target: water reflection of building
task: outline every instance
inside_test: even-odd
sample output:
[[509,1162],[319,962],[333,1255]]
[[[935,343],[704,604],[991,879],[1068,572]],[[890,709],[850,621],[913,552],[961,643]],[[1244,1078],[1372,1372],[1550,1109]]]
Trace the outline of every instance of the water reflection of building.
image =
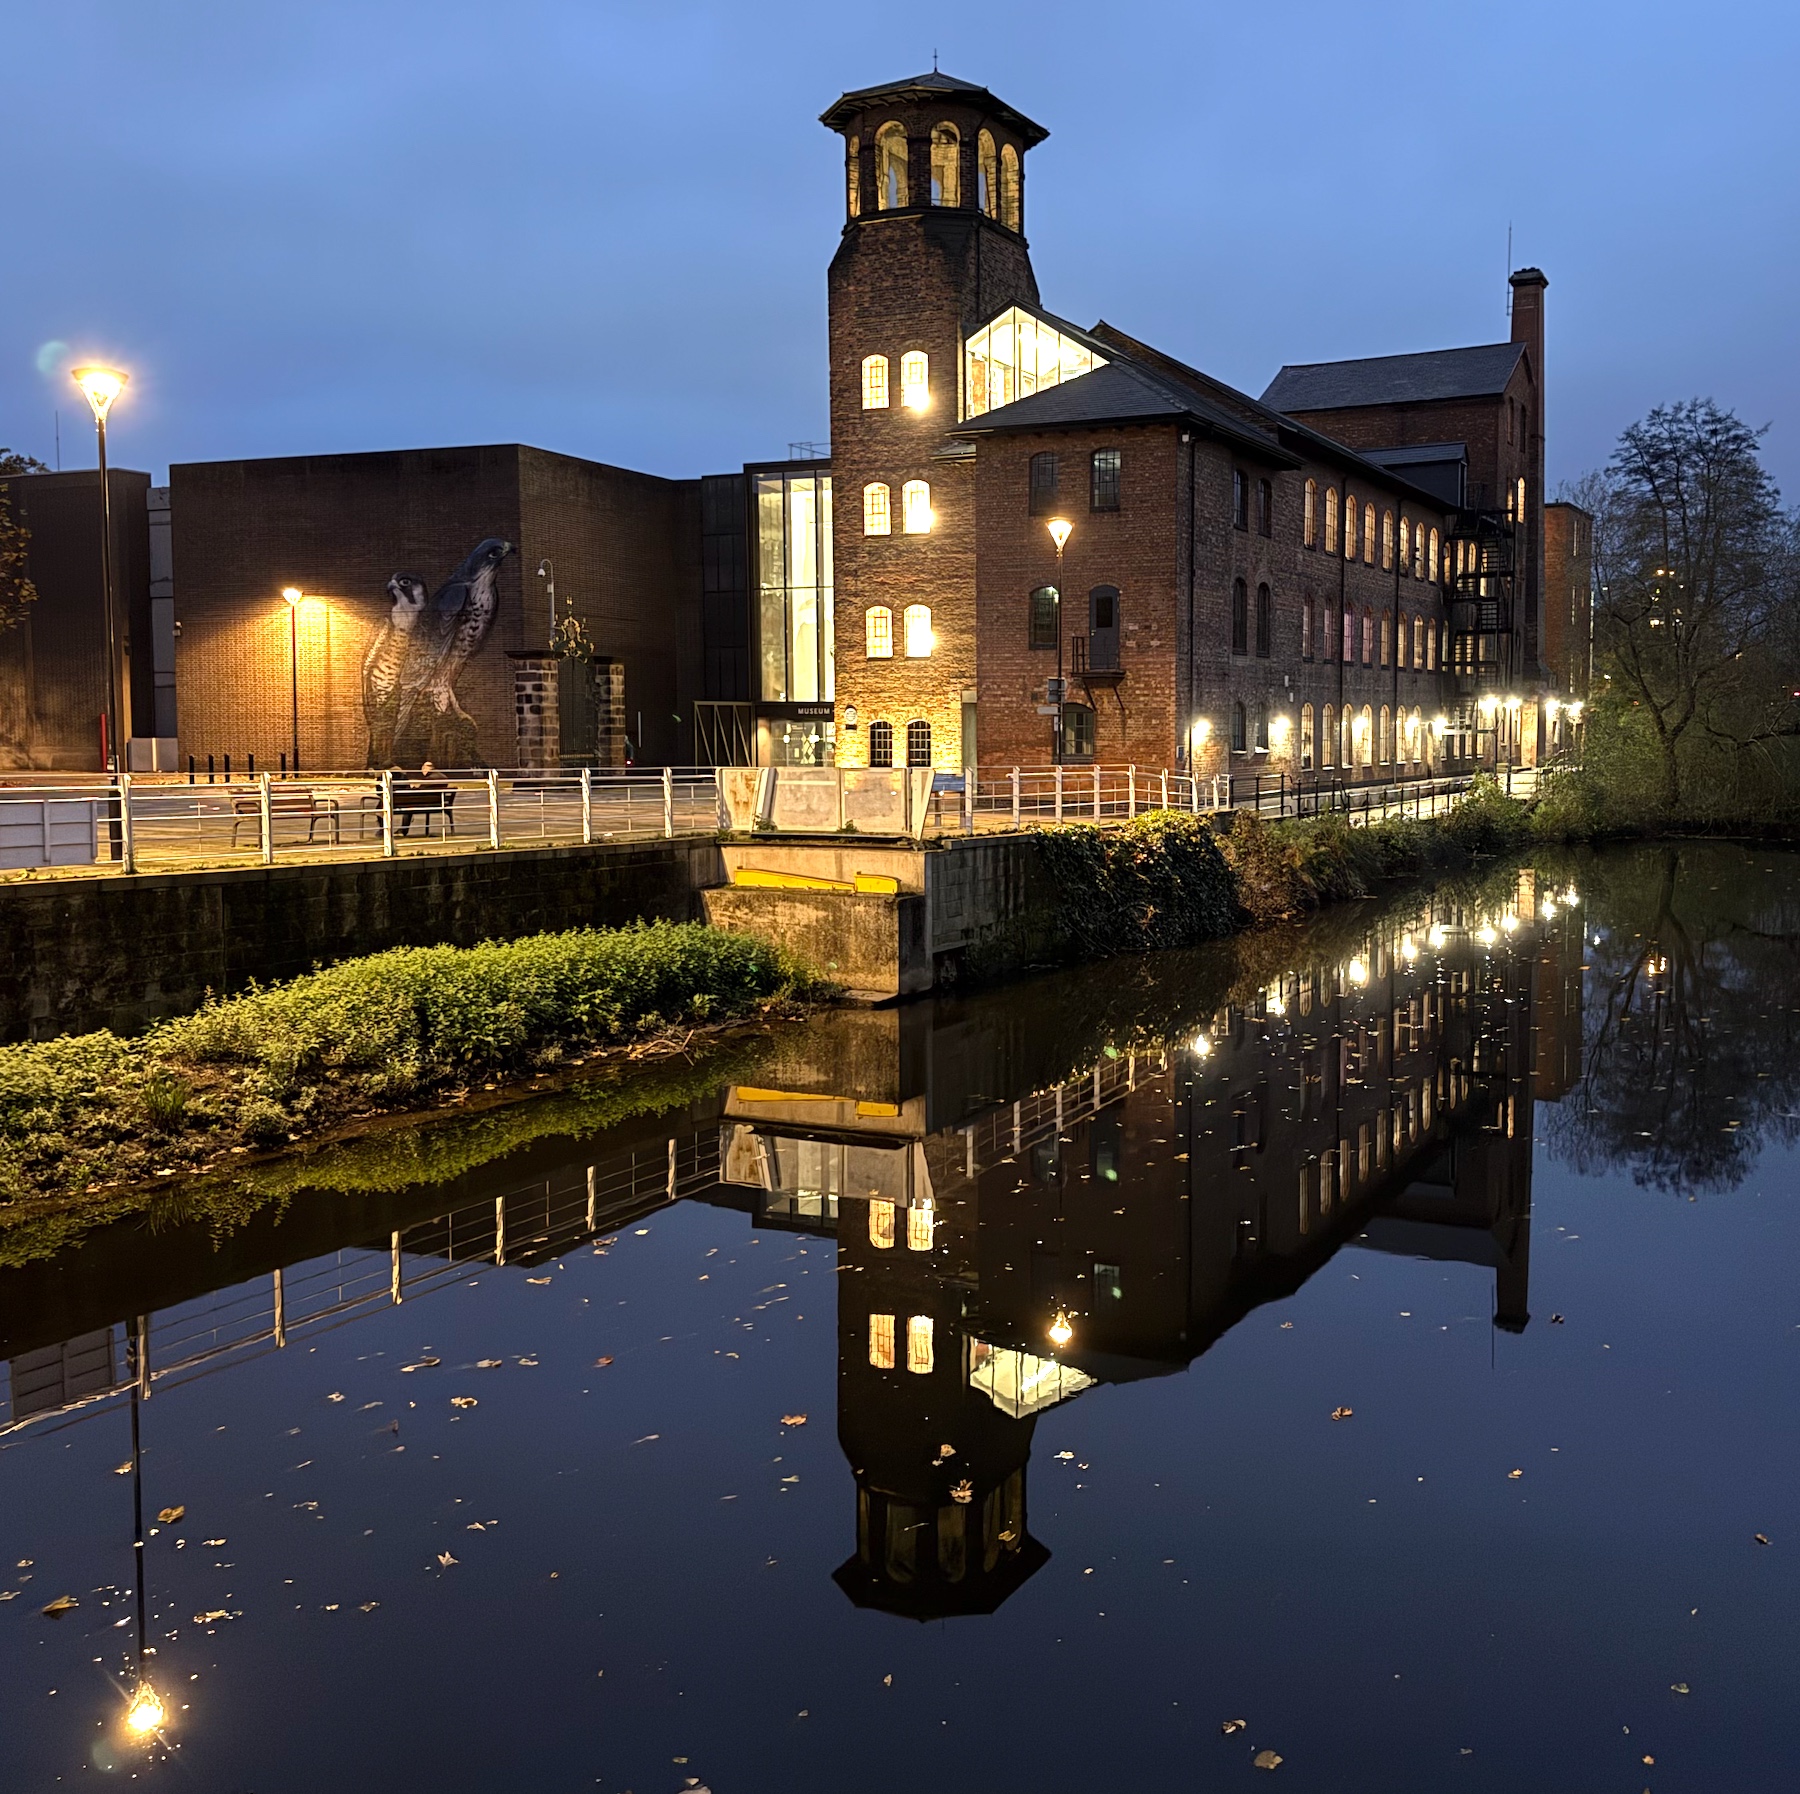
[[[1049,1556],[1027,1529],[1026,1465],[1036,1414],[1097,1384],[1164,1374],[1187,1364],[1254,1307],[1292,1292],[1342,1245],[1492,1267],[1495,1325],[1516,1332],[1528,1322],[1532,1104],[1565,1088],[1569,1024],[1579,1020],[1580,930],[1559,927],[1526,874],[1510,904],[1485,916],[1448,908],[1376,932],[1333,960],[1286,973],[1217,1010],[1178,1044],[1135,1053],[1110,1047],[1088,1068],[1010,1089],[1055,1028],[1032,1031],[1019,993],[841,1020],[786,1069],[780,1086],[728,1093],[723,1179],[750,1188],[760,1218],[835,1234],[839,1248],[839,1434],[857,1485],[857,1550],[836,1577],[856,1602],[919,1618],[991,1611]],[[1004,1002],[1013,1010],[997,1038],[984,1012]],[[869,1064],[868,1040],[886,1043],[886,1076]]]

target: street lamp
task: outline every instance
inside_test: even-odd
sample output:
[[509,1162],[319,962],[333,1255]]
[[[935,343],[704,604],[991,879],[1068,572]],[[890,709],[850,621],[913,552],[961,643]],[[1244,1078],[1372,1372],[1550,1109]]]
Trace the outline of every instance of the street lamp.
[[106,630],[105,769],[117,772],[124,767],[117,739],[119,710],[117,634],[113,590],[109,484],[106,442],[107,416],[128,382],[128,374],[96,364],[74,368],[72,377],[91,407],[96,423],[101,504],[102,599]]
[[1064,708],[1066,689],[1063,673],[1063,632],[1061,613],[1064,550],[1072,530],[1072,522],[1060,517],[1049,520],[1047,527],[1055,548],[1056,562],[1055,605],[1057,650],[1054,763],[1060,765],[1063,759],[1064,733]]
[[297,777],[300,769],[297,646],[297,619],[299,607],[304,595],[300,588],[284,587],[281,594],[288,606],[290,615],[290,654],[292,745],[291,769]]

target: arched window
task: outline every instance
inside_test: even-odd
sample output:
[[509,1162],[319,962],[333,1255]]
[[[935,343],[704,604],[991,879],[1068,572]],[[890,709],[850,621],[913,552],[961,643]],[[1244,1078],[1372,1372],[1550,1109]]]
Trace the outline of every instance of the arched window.
[[1354,720],[1352,707],[1346,704],[1340,713],[1339,743],[1340,749],[1339,763],[1346,770],[1352,769],[1354,764]]
[[1361,661],[1366,666],[1372,664],[1374,648],[1374,621],[1372,612],[1365,608],[1362,617]]
[[860,176],[860,137],[852,136],[848,142],[847,169],[847,203],[848,215],[852,218],[859,216],[861,207]]
[[1002,147],[1000,160],[999,219],[1003,226],[1014,231],[1022,230],[1021,184],[1019,155],[1013,145],[1007,144]]
[[1409,743],[1411,750],[1410,757],[1415,761],[1420,761],[1424,758],[1423,749],[1425,734],[1423,726],[1421,708],[1414,706],[1409,721]]
[[930,607],[925,605],[908,605],[903,612],[904,652],[907,658],[925,658],[931,655],[935,642],[932,626]]
[[1235,752],[1246,752],[1248,748],[1247,716],[1244,704],[1240,701],[1234,701],[1231,713],[1231,749]]
[[894,731],[891,722],[878,721],[871,724],[869,732],[870,766],[875,767],[889,767],[893,766],[894,744]]
[[1357,554],[1358,505],[1353,495],[1346,491],[1344,507],[1344,556],[1347,561],[1355,561]]
[[1303,497],[1303,546],[1309,549],[1317,547],[1317,483],[1312,477],[1304,482]]
[[1330,768],[1336,763],[1336,712],[1334,706],[1328,705],[1323,708],[1320,736],[1320,762],[1323,767]]
[[929,358],[923,350],[904,353],[901,360],[901,401],[903,406],[917,410],[925,409],[929,403]]
[[1440,580],[1440,541],[1438,528],[1433,527],[1429,535],[1429,554],[1428,577],[1434,584]]
[[1031,515],[1051,516],[1056,512],[1058,489],[1058,455],[1052,451],[1044,451],[1031,455],[1028,466],[1029,510]]
[[1519,523],[1523,525],[1526,518],[1526,481],[1522,477],[1516,480],[1516,507],[1515,514]]
[[1384,704],[1379,711],[1378,757],[1381,764],[1386,765],[1392,761],[1392,751],[1391,732],[1392,726],[1390,708]]
[[1361,751],[1359,757],[1360,764],[1365,767],[1371,766],[1374,746],[1373,735],[1373,721],[1371,707],[1365,704],[1362,708],[1358,720],[1358,731],[1361,737]]
[[1366,565],[1374,565],[1376,544],[1375,539],[1376,516],[1375,507],[1372,502],[1364,506],[1363,533],[1363,558]]
[[1303,772],[1314,769],[1315,755],[1315,725],[1314,710],[1312,704],[1304,704],[1301,710],[1300,745],[1300,765]]
[[1382,514],[1381,539],[1381,565],[1383,570],[1391,571],[1394,563],[1394,515],[1391,509],[1384,509]]
[[888,486],[883,483],[872,483],[864,488],[863,498],[864,518],[864,533],[868,536],[884,536],[891,533],[890,495]]
[[1435,622],[1427,629],[1426,649],[1428,670],[1435,671],[1438,667],[1438,626]]
[[1423,669],[1426,663],[1426,625],[1424,617],[1415,617],[1412,626],[1412,666],[1415,671]]
[[1327,487],[1325,495],[1325,552],[1336,553],[1339,543],[1339,497],[1335,487]]
[[1028,645],[1031,649],[1053,650],[1057,647],[1059,595],[1056,587],[1047,585],[1034,589],[1029,598]]
[[1269,716],[1266,706],[1259,703],[1254,713],[1254,747],[1256,752],[1267,753],[1270,745]]
[[1354,664],[1356,657],[1356,631],[1357,621],[1355,612],[1346,605],[1342,617],[1342,662],[1347,665]]
[[1385,668],[1390,664],[1391,642],[1391,621],[1389,613],[1385,609],[1380,617],[1379,631],[1380,638],[1379,649],[1379,664]]
[[908,722],[906,736],[907,766],[912,767],[929,767],[933,764],[932,755],[932,732],[930,722],[922,720]]
[[1302,660],[1310,661],[1315,658],[1314,630],[1315,626],[1315,607],[1313,598],[1309,595],[1303,599],[1302,612]]
[[1231,652],[1235,655],[1245,655],[1248,651],[1248,598],[1246,582],[1241,578],[1234,580],[1232,592],[1231,629]]
[[1257,521],[1258,533],[1266,537],[1272,537],[1273,512],[1272,484],[1267,478],[1257,480]]
[[929,484],[922,481],[907,481],[902,488],[903,522],[904,532],[910,534],[930,533],[933,521]]
[[864,359],[862,365],[863,409],[887,408],[889,404],[888,365],[887,358],[882,355],[871,355]]
[[1259,658],[1270,658],[1272,650],[1272,598],[1270,587],[1265,583],[1260,583],[1257,590],[1256,607],[1256,653]]
[[872,659],[890,659],[893,655],[892,612],[887,606],[875,606],[865,613],[866,657]]
[[961,205],[960,186],[960,137],[953,124],[942,122],[932,128],[930,157],[931,167],[931,203],[935,206],[957,207]]
[[984,128],[978,133],[977,148],[977,203],[980,210],[990,218],[997,216],[998,196],[998,167],[995,142],[990,132]]
[[908,183],[908,145],[903,125],[890,121],[879,128],[876,139],[878,204],[881,210],[901,209],[909,206]]
[[1426,575],[1425,527],[1421,522],[1414,525],[1413,554],[1412,570],[1414,579],[1424,579]]

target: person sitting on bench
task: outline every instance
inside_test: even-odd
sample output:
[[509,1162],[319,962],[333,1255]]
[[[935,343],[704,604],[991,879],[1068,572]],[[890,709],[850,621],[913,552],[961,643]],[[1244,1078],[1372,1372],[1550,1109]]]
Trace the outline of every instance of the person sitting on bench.
[[398,835],[408,837],[415,814],[422,819],[422,833],[429,838],[431,817],[435,814],[443,818],[445,830],[451,829],[454,794],[447,782],[436,777],[434,763],[427,761],[421,765],[419,778],[402,783],[397,777],[394,784],[394,806],[399,818]]

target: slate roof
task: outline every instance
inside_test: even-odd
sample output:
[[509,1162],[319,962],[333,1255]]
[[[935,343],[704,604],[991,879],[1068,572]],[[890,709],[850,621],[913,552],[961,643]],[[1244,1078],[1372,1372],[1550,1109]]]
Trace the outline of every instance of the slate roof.
[[1467,458],[1466,443],[1450,442],[1362,450],[1363,457],[1383,467],[1398,467],[1461,461]]
[[1523,344],[1499,343],[1446,350],[1313,364],[1285,365],[1262,395],[1262,402],[1285,414],[1501,395],[1525,351]]
[[920,103],[938,99],[977,106],[1018,133],[1027,148],[1046,140],[1049,131],[997,98],[989,89],[933,70],[926,74],[845,93],[822,114],[819,122],[835,130],[869,107],[885,103]]

